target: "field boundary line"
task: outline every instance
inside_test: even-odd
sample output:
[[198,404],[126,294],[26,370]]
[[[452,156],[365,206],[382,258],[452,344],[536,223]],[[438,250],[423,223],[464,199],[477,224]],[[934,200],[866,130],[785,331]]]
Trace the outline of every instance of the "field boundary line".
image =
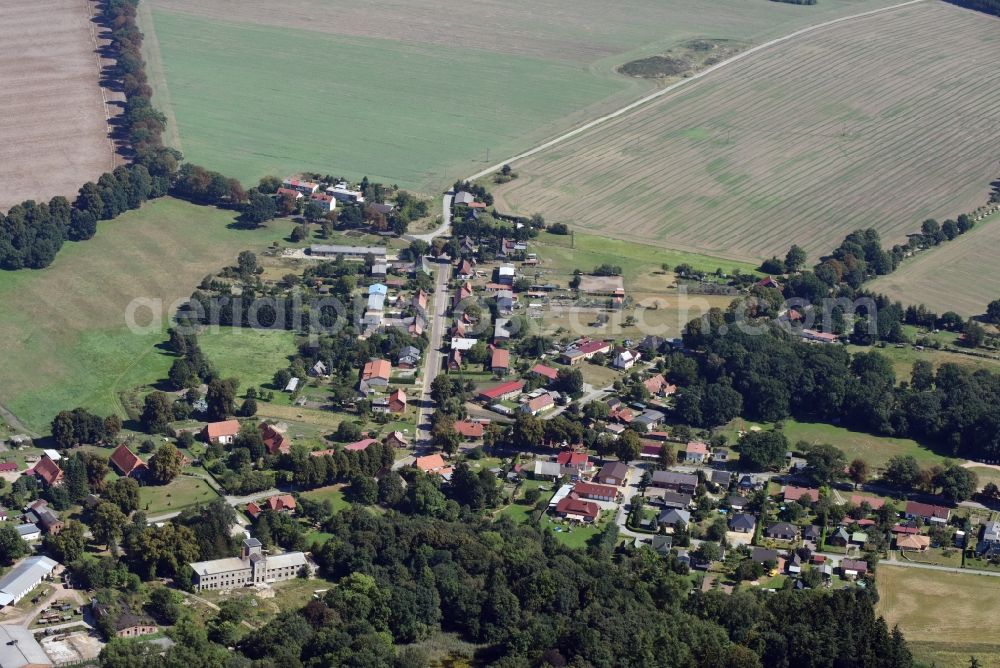
[[101,48],[95,27],[96,23],[97,15],[95,11],[96,5],[92,0],[86,0],[88,11],[88,21],[91,35],[95,50],[95,57],[98,68],[98,87],[101,95],[106,122],[107,137],[111,151],[111,166],[112,172],[117,166],[117,148],[113,136],[113,129],[111,125],[111,115],[108,104],[107,92],[105,88],[101,83],[103,76],[103,69],[104,65],[101,56]]
[[[834,19],[800,29],[750,48],[653,93],[645,96],[617,110],[599,117],[533,148],[518,154],[464,179],[472,182],[500,169],[505,165],[527,158],[570,139],[604,123],[619,117],[675,91],[685,85],[698,81],[716,71],[766,49],[809,33],[848,21],[875,15],[926,2],[928,0],[907,0],[905,2]],[[434,234],[444,233],[439,229]]]

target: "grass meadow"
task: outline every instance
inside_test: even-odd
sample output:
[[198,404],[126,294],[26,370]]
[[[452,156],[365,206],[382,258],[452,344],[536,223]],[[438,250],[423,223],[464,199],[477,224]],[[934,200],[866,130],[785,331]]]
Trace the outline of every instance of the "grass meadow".
[[154,0],[140,14],[156,101],[172,123],[166,136],[192,160],[249,182],[267,173],[313,170],[358,178],[365,175],[429,193],[483,167],[488,149],[493,162],[636,99],[656,86],[653,82],[616,74],[616,67],[632,59],[661,53],[690,39],[705,38],[758,42],[836,17],[891,4],[893,0],[830,0],[810,8],[760,0],[717,0],[709,6],[695,0],[638,0],[625,8],[596,0],[556,0],[546,4],[543,21],[534,2],[519,0],[482,7],[457,0],[417,0],[408,3],[359,5],[347,0],[288,0],[279,11],[263,0],[245,0],[237,4],[191,0]]
[[1000,141],[1000,126],[987,120],[1000,98],[1000,20],[944,3],[921,4],[836,25],[764,50],[598,127],[512,165],[521,177],[496,189],[498,206],[521,213],[544,212],[548,220],[627,240],[749,260],[783,254],[793,242],[807,250],[813,260],[830,251],[853,229],[874,226],[888,243],[902,242],[926,217],[949,218],[984,205],[996,172],[995,155],[985,148]]
[[966,317],[983,314],[988,303],[1000,295],[1000,271],[996,270],[996,249],[1000,247],[1000,214],[994,214],[981,221],[968,233],[907,260],[894,272],[871,283],[869,288],[906,304],[924,304],[936,312],[954,311]]
[[919,665],[935,665],[941,668],[963,668],[969,665],[970,654],[976,656],[983,668],[1000,666],[1000,578],[963,573],[957,574],[912,568],[886,566],[882,564],[877,571],[877,581],[880,598],[876,612],[885,617],[890,628],[897,623],[905,635]]
[[209,328],[199,335],[199,342],[203,351],[224,378],[236,377],[240,382],[240,394],[249,387],[269,385],[275,372],[288,366],[289,357],[296,353],[294,332],[283,330],[256,330],[226,327],[222,328]]
[[[34,430],[47,433],[49,420],[60,410],[83,406],[102,414],[122,411],[119,392],[164,378],[173,359],[155,346],[163,340],[171,305],[188,296],[203,277],[233,263],[241,249],[262,249],[285,235],[287,224],[277,221],[257,230],[234,230],[232,213],[166,198],[153,201],[114,220],[100,223],[96,237],[83,243],[67,243],[50,268],[0,273],[0,342],[5,356],[0,368],[0,402]],[[136,320],[148,330],[134,334],[126,325],[125,314],[130,303],[137,298],[150,299],[163,306],[163,317],[158,323],[148,319],[149,310],[138,310]]]

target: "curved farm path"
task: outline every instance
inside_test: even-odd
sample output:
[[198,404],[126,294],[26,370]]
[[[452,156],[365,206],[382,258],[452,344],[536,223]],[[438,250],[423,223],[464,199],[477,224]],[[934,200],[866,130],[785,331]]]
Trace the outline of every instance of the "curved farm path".
[[[689,86],[716,71],[746,58],[753,54],[818,30],[849,21],[892,11],[924,2],[927,0],[908,0],[908,1],[877,9],[837,18],[797,30],[781,37],[773,39],[750,48],[664,88],[631,103],[611,113],[604,115],[535,147],[491,166],[465,179],[471,181],[481,178],[497,171],[505,165],[531,156],[568,140],[606,122],[621,116],[675,91],[683,86]],[[430,235],[437,236],[443,233],[443,226]]]

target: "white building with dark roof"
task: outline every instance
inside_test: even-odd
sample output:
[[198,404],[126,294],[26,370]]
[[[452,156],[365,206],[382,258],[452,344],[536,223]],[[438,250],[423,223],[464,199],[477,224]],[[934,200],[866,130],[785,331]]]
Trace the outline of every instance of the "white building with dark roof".
[[196,591],[259,585],[267,585],[295,578],[303,567],[309,564],[304,552],[291,552],[275,555],[265,555],[262,550],[262,545],[258,539],[248,538],[243,541],[240,556],[193,563],[189,564],[194,572],[193,584]]

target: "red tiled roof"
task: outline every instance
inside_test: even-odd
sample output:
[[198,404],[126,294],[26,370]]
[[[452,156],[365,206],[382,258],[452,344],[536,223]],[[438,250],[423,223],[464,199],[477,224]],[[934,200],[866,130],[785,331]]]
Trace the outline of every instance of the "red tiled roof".
[[261,434],[263,442],[268,452],[273,455],[279,453],[286,453],[290,451],[291,443],[289,439],[270,424],[263,422],[260,426]]
[[370,438],[366,438],[344,446],[345,451],[364,451],[371,445],[378,442],[376,439]]
[[501,348],[497,348],[493,350],[491,358],[491,368],[495,369],[499,368],[504,369],[509,369],[510,363],[510,354],[508,350]]
[[111,456],[109,460],[118,470],[121,475],[125,476],[129,476],[138,470],[144,469],[148,466],[124,444],[118,446]]
[[708,448],[706,444],[702,442],[695,441],[693,442],[689,442],[686,447],[686,452],[692,454],[702,454],[707,455],[709,452]]
[[204,429],[205,433],[209,440],[217,439],[221,437],[230,436],[234,436],[239,433],[240,427],[240,423],[236,419],[218,422],[208,423]]
[[913,527],[897,524],[892,527],[891,532],[898,534],[915,534],[919,533],[919,528]]
[[389,395],[388,400],[389,409],[395,412],[402,412],[407,407],[407,397],[404,391],[400,388]]
[[819,498],[819,489],[807,488],[792,486],[786,486],[783,491],[783,497],[785,501],[797,501],[803,497],[805,497],[813,502],[817,502]]
[[34,468],[34,474],[42,479],[49,486],[55,485],[62,481],[63,472],[59,466],[51,459],[46,455],[41,458]]
[[594,496],[614,499],[617,495],[617,489],[610,486],[583,482],[579,482],[574,486],[573,491],[582,496]]
[[490,399],[495,399],[506,394],[522,390],[525,384],[523,381],[510,381],[491,388],[487,389],[480,392],[480,396]]
[[366,363],[363,369],[362,376],[362,380],[368,380],[376,378],[388,380],[391,374],[391,363],[387,360],[373,360]]
[[544,394],[528,401],[526,405],[531,412],[536,412],[554,404],[554,400],[550,394]]
[[586,465],[589,461],[589,456],[585,453],[569,451],[563,451],[558,454],[557,461],[561,466],[575,466]]
[[950,509],[944,507],[931,504],[909,501],[906,506],[906,513],[909,515],[932,518],[947,519],[950,514]]
[[529,373],[540,375],[551,380],[557,379],[558,375],[558,370],[548,366],[540,364],[537,364],[530,369]]
[[458,421],[454,423],[454,431],[467,438],[481,438],[484,433],[484,424],[480,422],[464,421]]
[[440,470],[446,468],[447,465],[439,452],[435,454],[415,458],[415,466],[420,470],[426,472],[431,472]]
[[594,521],[600,516],[600,507],[595,503],[581,500],[572,496],[567,496],[558,502],[556,508],[556,512],[589,517]]

